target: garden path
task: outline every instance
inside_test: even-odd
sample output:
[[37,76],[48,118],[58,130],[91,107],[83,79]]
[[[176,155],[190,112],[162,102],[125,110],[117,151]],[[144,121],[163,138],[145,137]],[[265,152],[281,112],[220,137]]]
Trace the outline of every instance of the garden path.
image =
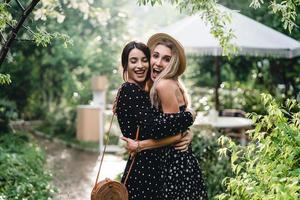
[[[67,147],[65,145],[54,142],[49,141],[49,140],[37,137],[37,140],[40,146],[45,150],[46,154],[47,164],[47,168],[52,172],[53,176],[53,181],[54,185],[58,188],[58,193],[54,196],[54,200],[86,200],[90,199],[90,193],[94,183],[99,165],[98,158],[98,154],[79,150]],[[104,157],[104,162],[102,167],[100,176],[100,180],[106,177],[113,179],[122,172],[126,164],[124,160],[119,156],[111,154],[106,154]]]

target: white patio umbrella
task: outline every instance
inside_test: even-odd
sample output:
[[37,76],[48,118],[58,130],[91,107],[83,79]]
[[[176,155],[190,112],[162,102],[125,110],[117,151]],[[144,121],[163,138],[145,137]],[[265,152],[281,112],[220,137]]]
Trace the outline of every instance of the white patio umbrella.
[[[285,58],[292,58],[300,55],[300,42],[281,33],[233,10],[220,6],[219,8],[223,11],[230,12],[232,19],[232,23],[227,26],[233,30],[235,37],[232,41],[238,48],[237,55],[266,56]],[[197,14],[192,16],[189,16],[170,25],[158,31],[161,32],[168,33],[181,42],[188,54],[204,55],[217,56],[221,56],[222,54],[221,48],[218,42],[210,33],[210,26],[206,24]],[[220,67],[216,59],[216,73],[217,81],[215,90],[216,106],[217,110],[219,105],[218,94],[218,90],[220,83]]]

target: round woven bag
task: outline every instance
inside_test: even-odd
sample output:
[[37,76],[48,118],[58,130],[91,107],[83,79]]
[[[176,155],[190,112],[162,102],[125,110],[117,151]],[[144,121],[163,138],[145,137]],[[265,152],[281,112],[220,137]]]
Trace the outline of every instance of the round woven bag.
[[107,179],[105,179],[96,184],[93,189],[91,195],[91,200],[128,200],[128,192],[125,186],[121,183],[113,180]]

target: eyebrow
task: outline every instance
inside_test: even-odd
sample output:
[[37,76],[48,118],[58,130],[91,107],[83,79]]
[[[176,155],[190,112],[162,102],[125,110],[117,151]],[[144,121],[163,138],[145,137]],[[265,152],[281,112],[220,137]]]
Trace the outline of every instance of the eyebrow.
[[[130,57],[129,60],[138,60],[138,58],[136,57]],[[145,56],[140,59],[145,59],[146,58],[147,60],[147,57]]]
[[[171,59],[172,55],[165,55],[162,57],[170,57]],[[153,54],[161,54],[159,52],[155,51],[154,50]]]

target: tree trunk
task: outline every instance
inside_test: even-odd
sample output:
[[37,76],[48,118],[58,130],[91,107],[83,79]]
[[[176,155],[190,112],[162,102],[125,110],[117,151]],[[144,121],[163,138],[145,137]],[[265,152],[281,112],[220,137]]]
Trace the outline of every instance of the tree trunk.
[[219,104],[219,91],[218,91],[220,86],[221,80],[220,65],[219,57],[217,55],[215,58],[215,74],[216,78],[215,89],[215,109],[218,110],[219,110],[220,105]]

